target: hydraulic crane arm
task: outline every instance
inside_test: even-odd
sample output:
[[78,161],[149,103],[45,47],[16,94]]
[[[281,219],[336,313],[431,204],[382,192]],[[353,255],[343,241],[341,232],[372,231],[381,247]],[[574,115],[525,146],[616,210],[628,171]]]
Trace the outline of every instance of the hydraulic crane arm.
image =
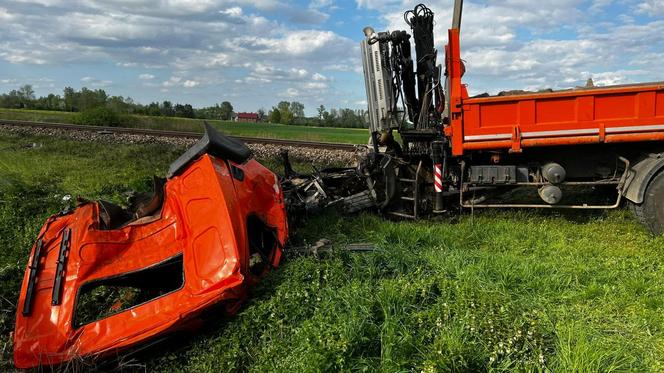
[[452,28],[455,29],[460,30],[462,18],[463,2],[463,0],[455,0],[454,8],[453,13],[453,17]]
[[[460,32],[462,17],[463,4],[463,0],[455,0],[453,14],[452,29],[456,29]],[[445,80],[445,92],[446,96],[445,103],[445,110],[443,115],[446,117],[449,117],[451,100],[451,96],[450,92],[451,88],[450,83],[450,78],[448,74]]]
[[[452,116],[449,111],[450,105],[457,105],[451,97],[460,91],[454,83],[454,77],[459,77],[462,67],[452,66],[452,62],[460,64],[458,37],[462,16],[463,0],[455,0],[451,32],[456,36],[456,42],[449,41],[457,47],[452,49],[456,54],[450,59],[447,55],[444,67],[438,64],[434,38],[434,13],[422,3],[404,13],[404,21],[410,28],[412,36],[405,31],[376,32],[371,28],[364,28],[365,38],[361,43],[362,57],[367,95],[369,120],[372,136],[396,129],[401,133],[403,142],[416,142],[425,143],[433,137],[441,136],[439,129],[444,118]],[[411,58],[411,39],[414,43],[416,58]],[[446,77],[444,81],[440,78],[444,70]]]

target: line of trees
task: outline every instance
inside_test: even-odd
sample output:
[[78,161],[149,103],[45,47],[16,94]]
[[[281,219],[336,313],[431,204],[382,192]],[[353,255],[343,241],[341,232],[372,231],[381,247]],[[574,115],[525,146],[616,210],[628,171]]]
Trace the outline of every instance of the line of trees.
[[[19,88],[0,95],[0,108],[81,112],[94,111],[98,114],[105,111],[118,115],[128,115],[133,114],[140,115],[208,119],[231,120],[234,116],[234,108],[230,102],[224,101],[213,106],[195,109],[189,104],[172,103],[171,101],[155,102],[145,105],[136,102],[130,97],[108,95],[103,89],[89,89],[85,87],[77,90],[67,86],[61,95],[51,93],[46,96],[36,97],[33,87],[29,85],[25,85]],[[281,101],[268,112],[262,108],[257,111],[260,121],[292,125],[357,128],[367,128],[366,110],[340,109],[327,110],[322,104],[317,110],[318,115],[314,117],[305,117],[305,106],[299,102]]]
[[118,114],[132,114],[154,116],[159,116],[193,118],[218,119],[231,120],[233,107],[228,101],[210,108],[195,109],[189,104],[172,103],[171,101],[155,102],[145,105],[137,103],[130,97],[116,96],[110,96],[102,89],[93,90],[83,87],[79,91],[67,86],[63,91],[63,95],[51,94],[37,98],[31,85],[25,85],[16,90],[0,95],[0,108],[45,110],[75,112],[82,112],[99,108],[106,108]]
[[355,110],[346,108],[338,109],[333,108],[328,111],[323,104],[317,109],[318,115],[317,119],[319,126],[328,127],[361,128],[368,128],[369,126],[367,120],[367,110],[359,109]]
[[[320,105],[317,109],[317,116],[313,117],[306,117],[304,114],[304,105],[297,101],[291,102],[285,101],[281,101],[267,113],[267,120],[272,123],[276,123],[309,126],[332,127],[355,128],[368,128],[366,116],[366,110],[355,110],[346,108],[342,109],[333,109],[327,110],[324,105]],[[263,113],[263,117],[265,112],[261,109],[259,112],[259,118]]]

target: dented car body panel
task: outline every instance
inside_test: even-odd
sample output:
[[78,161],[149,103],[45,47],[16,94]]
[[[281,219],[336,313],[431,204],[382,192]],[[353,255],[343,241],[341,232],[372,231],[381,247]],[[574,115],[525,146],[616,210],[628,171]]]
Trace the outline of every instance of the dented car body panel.
[[[200,312],[221,303],[232,314],[247,295],[248,288],[270,269],[278,266],[282,248],[289,236],[283,195],[277,176],[253,159],[238,163],[202,152],[164,184],[161,207],[148,216],[135,217],[115,228],[107,203],[94,201],[82,203],[73,212],[48,218],[32,250],[21,288],[14,337],[14,363],[20,368],[59,364],[80,357],[109,355],[171,332],[189,328],[197,323]],[[264,265],[252,267],[252,256],[259,256]],[[103,309],[92,312],[90,304],[101,304]]]

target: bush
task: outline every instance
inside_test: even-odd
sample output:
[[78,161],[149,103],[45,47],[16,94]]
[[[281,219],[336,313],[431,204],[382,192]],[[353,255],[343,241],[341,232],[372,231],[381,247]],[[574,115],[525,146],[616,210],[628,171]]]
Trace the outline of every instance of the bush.
[[79,124],[86,125],[105,126],[116,127],[120,125],[121,121],[120,115],[116,112],[110,109],[103,107],[98,107],[96,108],[89,109],[77,114],[73,119],[74,123]]

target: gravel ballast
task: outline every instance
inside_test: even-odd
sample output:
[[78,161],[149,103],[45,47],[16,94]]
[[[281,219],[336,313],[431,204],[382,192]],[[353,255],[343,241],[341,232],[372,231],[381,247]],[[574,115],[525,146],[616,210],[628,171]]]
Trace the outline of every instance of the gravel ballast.
[[[0,133],[9,133],[17,135],[33,135],[65,138],[77,141],[95,141],[107,143],[138,144],[144,144],[157,143],[166,144],[185,149],[194,144],[198,140],[194,139],[166,136],[108,133],[104,133],[88,131],[68,130],[53,128],[28,127],[5,125],[0,125]],[[285,149],[289,151],[290,158],[295,161],[305,161],[320,164],[352,164],[356,158],[358,152],[363,152],[362,146],[355,151],[322,149],[313,148],[264,144],[247,144],[258,159],[272,159],[280,156],[280,152]]]

